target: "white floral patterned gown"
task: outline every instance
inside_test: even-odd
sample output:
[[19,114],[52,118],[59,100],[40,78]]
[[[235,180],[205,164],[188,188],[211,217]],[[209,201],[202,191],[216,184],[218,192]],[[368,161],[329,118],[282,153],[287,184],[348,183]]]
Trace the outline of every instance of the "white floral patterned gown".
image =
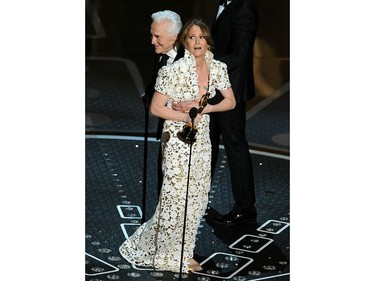
[[[162,163],[163,177],[163,183],[159,200],[155,213],[149,220],[138,228],[133,235],[120,246],[119,250],[122,256],[129,262],[138,266],[152,267],[156,269],[176,272],[180,272],[180,265],[183,231],[190,145],[183,142],[176,135],[186,123],[177,121],[165,120],[161,141],[163,157]],[[211,181],[211,145],[209,135],[209,114],[204,114],[197,128],[196,141],[192,146],[192,150],[188,191],[188,197],[182,273],[188,271],[187,260],[192,258],[195,245],[195,240],[199,224],[206,210]],[[155,86],[155,90],[168,96],[167,106],[170,106],[172,102],[198,100],[199,96],[198,77],[196,73],[195,58],[186,49],[184,57],[170,66],[163,67],[160,71]],[[206,59],[210,74],[209,85],[210,98],[215,95],[215,88],[219,90],[229,88],[230,84],[225,64],[213,59],[212,53],[207,50]]]

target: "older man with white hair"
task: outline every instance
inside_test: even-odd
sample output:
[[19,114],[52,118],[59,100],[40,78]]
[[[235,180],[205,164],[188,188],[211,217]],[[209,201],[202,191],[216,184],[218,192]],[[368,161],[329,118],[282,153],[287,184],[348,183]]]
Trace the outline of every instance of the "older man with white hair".
[[[155,83],[159,69],[163,66],[172,64],[175,61],[183,57],[184,52],[184,48],[178,44],[179,34],[182,27],[182,22],[180,16],[173,11],[169,10],[157,11],[151,15],[152,21],[150,29],[151,43],[154,47],[155,55],[153,76],[149,82],[142,97],[147,113],[155,90],[154,89]],[[160,193],[163,177],[161,167],[161,150],[159,150],[158,161],[158,195]],[[156,136],[156,139],[160,139],[164,120],[159,118]]]

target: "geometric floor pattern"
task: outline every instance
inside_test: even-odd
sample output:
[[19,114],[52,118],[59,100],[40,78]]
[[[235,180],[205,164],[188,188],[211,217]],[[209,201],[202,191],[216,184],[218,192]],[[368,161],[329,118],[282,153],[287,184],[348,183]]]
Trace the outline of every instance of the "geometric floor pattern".
[[[209,195],[209,206],[199,228],[194,258],[201,263],[204,271],[180,275],[173,273],[133,267],[120,256],[118,247],[140,225],[142,216],[143,172],[143,155],[144,139],[135,137],[118,137],[87,135],[86,143],[86,281],[123,280],[226,280],[289,280],[289,231],[290,227],[289,206],[289,158],[284,156],[258,154],[256,151],[251,151],[253,160],[259,225],[252,226],[246,225],[228,227],[216,225],[210,219],[216,212],[225,213],[231,209],[231,194],[225,152],[221,149],[219,157],[219,163]],[[145,213],[147,220],[152,214],[157,203],[156,178],[156,166],[158,147],[158,142],[148,141],[148,160]]]

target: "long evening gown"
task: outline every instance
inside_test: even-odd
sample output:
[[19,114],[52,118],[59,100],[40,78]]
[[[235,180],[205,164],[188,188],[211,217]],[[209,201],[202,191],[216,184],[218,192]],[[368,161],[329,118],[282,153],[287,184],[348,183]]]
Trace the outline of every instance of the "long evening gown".
[[[133,235],[120,246],[120,253],[127,261],[138,266],[150,267],[161,270],[179,272],[182,246],[186,191],[188,182],[188,174],[190,146],[178,139],[177,134],[183,127],[185,123],[175,121],[165,120],[161,139],[162,151],[162,156],[163,183],[158,205],[154,214],[149,220],[138,228]],[[197,231],[208,204],[208,194],[211,182],[211,146],[209,134],[209,114],[204,114],[198,125],[198,133],[192,147],[188,193],[183,263],[182,272],[188,272],[188,260],[193,257]],[[158,92],[168,94],[169,98],[167,106],[170,106],[172,102],[177,101],[197,100],[199,91],[194,58],[189,52],[185,52],[185,57],[170,66],[164,67],[160,70],[155,88]],[[206,60],[210,68],[210,86],[209,91],[212,98],[215,94],[215,88],[220,89],[229,88],[230,84],[226,70],[226,65],[212,59],[212,54],[208,53]]]

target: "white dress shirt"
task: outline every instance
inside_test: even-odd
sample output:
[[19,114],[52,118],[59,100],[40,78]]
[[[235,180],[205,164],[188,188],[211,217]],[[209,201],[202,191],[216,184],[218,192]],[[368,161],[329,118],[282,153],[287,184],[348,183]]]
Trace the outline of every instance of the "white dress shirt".
[[[219,5],[219,9],[216,17],[216,20],[220,14],[221,14],[225,7],[223,3],[222,5]],[[231,0],[227,0],[227,5],[230,4]]]

